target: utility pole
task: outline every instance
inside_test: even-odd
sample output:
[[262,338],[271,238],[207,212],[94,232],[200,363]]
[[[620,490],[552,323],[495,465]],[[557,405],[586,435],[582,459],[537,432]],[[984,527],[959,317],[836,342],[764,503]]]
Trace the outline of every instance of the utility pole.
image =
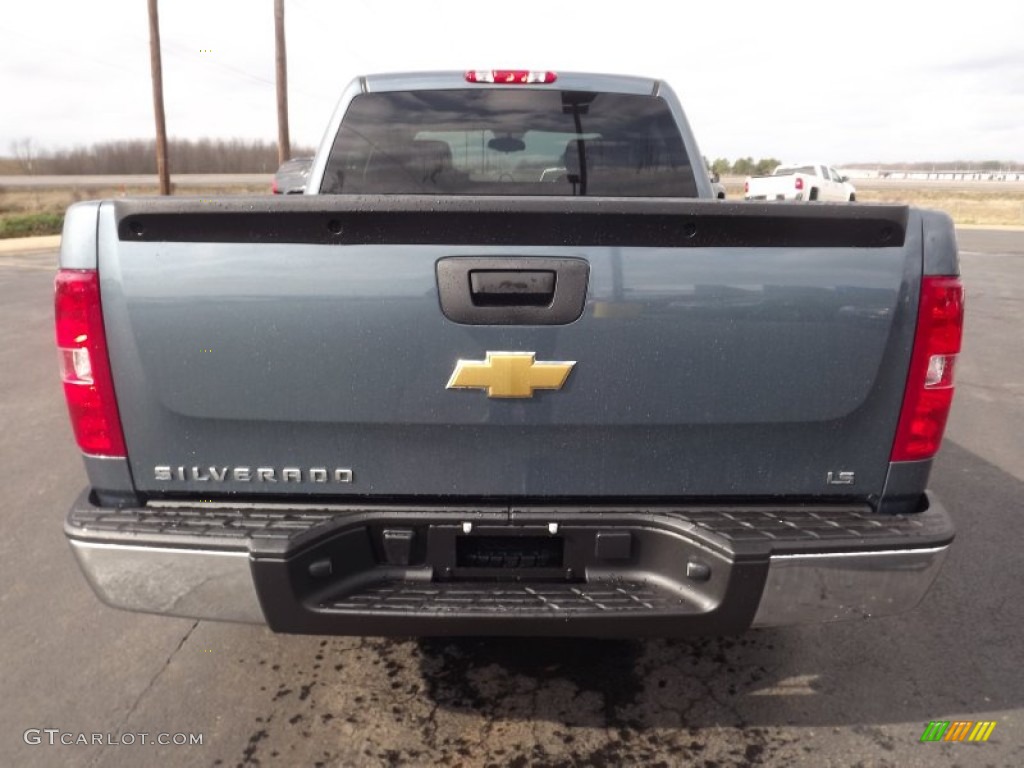
[[275,31],[277,116],[278,126],[278,161],[280,165],[290,158],[290,144],[288,118],[286,53],[284,26],[284,0],[274,0]]
[[170,182],[167,155],[167,145],[162,82],[162,71],[157,0],[148,0],[151,62],[154,108],[156,127],[156,140],[157,170],[159,181],[159,195],[170,195]]

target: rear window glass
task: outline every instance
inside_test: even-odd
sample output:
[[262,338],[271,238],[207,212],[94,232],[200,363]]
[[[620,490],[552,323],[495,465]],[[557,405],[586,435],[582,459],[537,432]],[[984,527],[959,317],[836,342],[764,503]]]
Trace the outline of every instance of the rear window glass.
[[774,175],[789,175],[798,174],[816,175],[814,166],[801,166],[797,167],[791,166],[780,166],[774,171]]
[[671,197],[696,197],[695,179],[676,124],[665,101],[654,96],[531,89],[478,89],[371,93],[356,96],[346,113],[328,161],[320,192],[338,194],[519,195],[574,195]]

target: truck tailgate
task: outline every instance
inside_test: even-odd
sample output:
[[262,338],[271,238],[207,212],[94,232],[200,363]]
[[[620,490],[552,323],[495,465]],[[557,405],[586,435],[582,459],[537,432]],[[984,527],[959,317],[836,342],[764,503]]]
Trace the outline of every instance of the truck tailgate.
[[[910,358],[922,262],[920,221],[904,207],[767,205],[665,200],[352,198],[313,198],[292,200],[122,201],[101,206],[99,264],[104,316],[116,391],[135,488],[151,496],[180,493],[267,495],[303,493],[327,496],[510,498],[836,496],[866,498],[882,493]],[[446,318],[439,301],[437,263],[450,257],[583,260],[588,270],[582,316],[564,324],[465,324]],[[536,390],[530,398],[496,398],[481,389],[446,388],[459,361],[485,361],[489,352],[533,352],[537,361],[575,361],[561,390]]]

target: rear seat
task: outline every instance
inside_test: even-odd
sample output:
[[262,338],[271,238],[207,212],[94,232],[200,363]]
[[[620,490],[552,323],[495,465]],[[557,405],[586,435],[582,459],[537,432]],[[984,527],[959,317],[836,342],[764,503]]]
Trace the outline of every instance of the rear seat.
[[465,175],[454,170],[450,146],[446,142],[438,140],[417,140],[408,145],[376,151],[370,159],[358,191],[369,193],[427,193],[445,190],[465,179]]

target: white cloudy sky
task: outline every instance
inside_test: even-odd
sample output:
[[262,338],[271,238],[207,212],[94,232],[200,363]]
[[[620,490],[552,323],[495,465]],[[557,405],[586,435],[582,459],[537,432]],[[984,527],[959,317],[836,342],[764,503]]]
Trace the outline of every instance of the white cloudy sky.
[[[717,0],[568,2],[519,0],[460,2],[285,0],[292,143],[316,145],[342,86],[357,74],[422,69],[459,69],[509,66],[649,75],[666,79],[679,94],[706,156],[775,156],[785,161],[1024,160],[1024,3],[1007,0],[935,3]],[[12,142],[29,137],[37,147],[56,148],[111,139],[150,137],[153,130],[146,0],[7,0],[0,21],[0,154],[8,154]],[[276,139],[272,0],[160,0],[167,128],[171,136]]]

